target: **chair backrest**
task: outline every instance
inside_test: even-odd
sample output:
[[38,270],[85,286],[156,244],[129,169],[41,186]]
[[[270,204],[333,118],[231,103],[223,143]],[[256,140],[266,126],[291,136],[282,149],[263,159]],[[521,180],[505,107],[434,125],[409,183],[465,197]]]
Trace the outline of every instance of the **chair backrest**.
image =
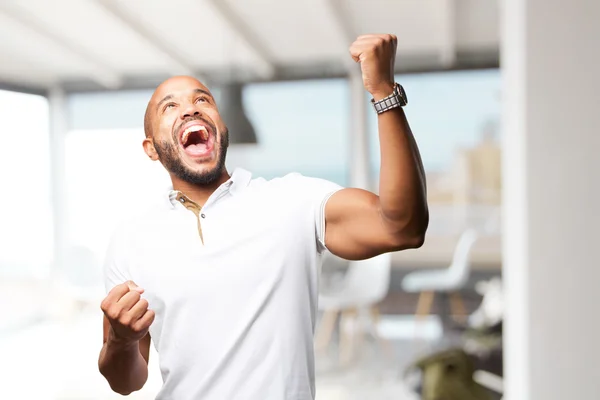
[[364,260],[356,261],[350,261],[346,276],[347,288],[353,292],[357,297],[370,299],[375,303],[383,299],[387,294],[389,290],[391,269],[391,253],[386,253]]
[[470,228],[462,233],[455,248],[453,255],[452,262],[449,268],[449,273],[459,280],[467,280],[470,272],[470,254],[473,247],[479,236],[477,230]]

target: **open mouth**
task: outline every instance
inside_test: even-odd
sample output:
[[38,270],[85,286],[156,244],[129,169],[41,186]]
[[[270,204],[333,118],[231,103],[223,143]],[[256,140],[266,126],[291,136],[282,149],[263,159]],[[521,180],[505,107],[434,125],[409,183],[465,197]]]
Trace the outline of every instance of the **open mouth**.
[[194,157],[205,156],[209,154],[212,151],[214,143],[214,136],[210,134],[208,128],[199,122],[198,122],[187,125],[182,131],[180,135],[180,143],[186,153]]

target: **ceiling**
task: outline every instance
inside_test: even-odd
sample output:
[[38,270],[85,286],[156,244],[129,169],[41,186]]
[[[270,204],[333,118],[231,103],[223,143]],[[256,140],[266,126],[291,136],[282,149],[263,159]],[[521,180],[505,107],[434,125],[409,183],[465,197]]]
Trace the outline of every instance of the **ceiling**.
[[152,87],[165,78],[175,74],[190,74],[212,82],[234,80],[246,82],[343,76],[351,64],[347,49],[356,36],[366,33],[395,33],[398,37],[397,72],[491,67],[498,66],[499,29],[497,0],[128,0],[0,0],[0,88],[42,93],[52,87],[60,86],[69,91],[108,90]]

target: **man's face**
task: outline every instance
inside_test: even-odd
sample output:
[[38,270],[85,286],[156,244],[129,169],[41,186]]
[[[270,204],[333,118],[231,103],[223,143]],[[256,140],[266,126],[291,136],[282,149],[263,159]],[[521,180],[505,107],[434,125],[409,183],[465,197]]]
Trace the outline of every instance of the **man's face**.
[[146,128],[150,130],[144,142],[144,150],[154,160],[158,159],[171,174],[186,182],[199,185],[210,185],[222,177],[228,143],[228,134],[227,129],[220,117],[214,98],[203,84],[191,77],[174,77],[164,82],[157,88],[148,105],[146,116]]

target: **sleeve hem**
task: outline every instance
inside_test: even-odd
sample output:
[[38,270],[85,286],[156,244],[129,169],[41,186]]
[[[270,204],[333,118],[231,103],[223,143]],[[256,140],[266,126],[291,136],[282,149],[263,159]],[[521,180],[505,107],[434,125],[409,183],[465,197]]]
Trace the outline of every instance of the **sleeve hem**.
[[328,193],[323,199],[319,208],[318,213],[317,222],[318,220],[317,230],[318,248],[318,252],[321,253],[328,250],[325,243],[326,225],[326,220],[325,209],[328,202],[332,195],[333,195],[343,188],[338,188]]

